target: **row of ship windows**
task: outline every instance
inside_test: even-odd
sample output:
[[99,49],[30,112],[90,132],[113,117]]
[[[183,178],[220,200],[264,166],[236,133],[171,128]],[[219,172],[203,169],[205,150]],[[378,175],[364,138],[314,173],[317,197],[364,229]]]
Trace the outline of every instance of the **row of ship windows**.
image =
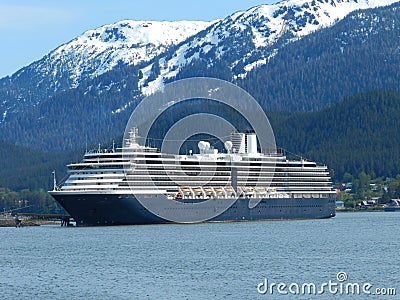
[[[329,178],[325,173],[294,173],[286,174],[274,172],[263,172],[262,175],[264,177],[268,176],[269,177],[273,177],[277,178],[278,177],[283,178],[302,177],[311,178],[315,177],[322,178]],[[171,175],[169,176],[183,174],[193,176],[198,176],[200,172],[176,172],[176,170],[173,172],[166,172],[164,169],[163,171],[135,172],[134,173],[128,172],[136,175],[146,174],[153,175],[166,175],[164,176]],[[230,172],[201,172],[201,176],[226,176],[230,177],[231,176]],[[117,171],[110,172],[98,171],[82,171],[73,173],[77,175],[84,174],[117,174]],[[256,173],[252,172],[248,173],[246,172],[243,173],[238,171],[238,175],[243,174],[246,176],[250,176],[259,177],[261,173]],[[123,174],[120,170],[118,173]]]
[[[322,206],[320,205],[291,205],[283,206],[285,205],[280,206],[276,206],[270,205],[272,206],[258,206],[257,208],[259,209],[259,213],[261,213],[261,209],[291,209],[298,208],[296,209],[302,208],[300,209],[311,208],[322,208]],[[194,208],[189,206],[187,207],[172,207],[166,208],[164,209],[171,210],[191,210]],[[231,207],[231,209],[237,209],[237,207]]]
[[[294,188],[307,187],[309,191],[313,188],[322,189],[320,188],[329,189],[332,187],[329,185],[322,185],[324,184],[310,186],[309,184],[301,184],[303,185],[297,184],[293,184],[289,186],[275,185],[271,186],[272,188],[277,187],[282,187],[286,189],[292,189]],[[161,185],[162,184],[156,184],[152,182],[142,182],[141,181],[140,186],[146,187],[144,186],[160,186],[158,187],[167,186],[175,186],[178,185],[174,182],[165,182]],[[132,182],[130,183],[126,182],[122,183],[116,182],[105,182],[107,183],[96,182],[95,184],[99,186],[104,184],[109,185],[118,185],[122,187],[125,186],[135,185],[136,187],[136,184]],[[88,184],[83,182],[81,183],[74,182],[69,184],[71,186],[86,185]],[[210,186],[215,187],[219,187],[222,185],[218,183],[213,184],[211,183],[207,185]],[[228,183],[225,184],[228,185]]]
[[[77,175],[92,174],[117,174],[117,171],[109,172],[98,172],[100,171],[94,172],[87,171],[84,171],[80,172],[75,172],[72,174]],[[123,174],[122,172],[118,172],[119,174]]]
[[[260,209],[273,208],[318,208],[316,207],[320,208],[323,206],[321,205],[260,205],[256,207]],[[237,209],[237,206],[233,206],[230,208]]]
[[[228,172],[233,168],[229,167],[217,167],[212,165],[208,166],[204,165],[193,167],[194,166],[186,167],[179,165],[178,166],[161,164],[162,165],[137,165],[134,167],[138,169],[159,170],[173,169],[174,170],[178,169],[185,170],[193,170],[198,171],[208,169]],[[271,172],[277,172],[281,173],[292,172],[301,172],[305,173],[316,172],[327,172],[327,168],[312,168],[308,169],[300,168],[285,168],[285,169],[270,167],[261,167],[263,168],[252,166],[241,166],[236,168],[239,172],[243,169],[247,170],[260,171],[262,170],[264,172],[268,170]]]
[[[269,178],[256,180],[252,178],[238,178],[237,181],[239,183],[249,183],[268,184],[272,185],[272,186],[276,184],[282,186],[305,186],[303,185],[329,186],[331,185],[330,181],[321,181],[317,179],[307,180],[300,180],[282,181],[278,179],[273,179],[272,182]],[[139,177],[135,177],[137,178],[124,179],[124,181],[132,182],[136,182],[141,184],[145,184],[150,181],[156,183],[160,184],[164,183],[169,185],[177,182],[174,181],[185,182],[201,182],[205,181],[200,179],[194,178],[159,178]],[[73,180],[83,181],[94,180],[104,180],[104,179],[112,181],[115,177],[102,176],[104,177],[77,177]],[[230,178],[206,178],[208,182],[221,182],[227,184],[230,182]]]
[[[319,182],[321,183],[316,182],[312,183],[308,182],[290,182],[290,184],[285,183],[281,182],[274,182],[269,185],[272,187],[304,187],[302,186],[311,187],[331,187],[331,184],[327,182]],[[177,183],[173,181],[155,181],[151,182],[135,181],[127,181],[130,183],[137,183],[141,185],[153,185],[157,182],[157,185],[176,185]],[[224,181],[210,180],[207,185],[219,186],[224,185],[230,185],[230,181]],[[250,187],[254,186],[254,184],[249,184],[253,181],[249,180],[250,181],[238,181],[237,184],[239,186],[244,185]],[[198,182],[202,183],[202,181],[188,180],[179,180],[180,183],[186,182],[187,183],[194,183],[190,185],[194,185]],[[260,182],[253,182],[256,184],[263,185],[263,183],[270,183],[266,182],[258,181]]]
[[[150,164],[135,164],[135,168],[142,169],[162,170],[167,169],[176,169],[189,170],[212,169],[216,169],[222,171],[229,171],[232,169],[231,166],[226,167],[216,166],[212,164],[210,165],[187,166],[163,163],[158,165]],[[277,168],[273,166],[266,166],[243,165],[235,167],[239,170],[243,169],[248,169],[260,171],[262,170],[264,171],[269,170],[279,172],[289,172],[298,171],[306,173],[318,171],[318,172],[323,171],[327,172],[327,169],[322,167],[312,167],[308,168],[288,166],[283,168]],[[86,168],[99,169],[124,169],[124,165],[115,164],[115,162],[97,162],[97,164],[87,165]],[[85,166],[79,165],[69,166],[69,169],[74,170],[79,170],[85,167]]]
[[[264,177],[257,177],[237,176],[237,181],[244,180],[246,181],[269,182],[272,180],[272,182],[295,182],[297,181],[302,182],[305,178],[307,182],[313,181],[316,182],[329,182],[329,177],[294,177],[290,178]],[[160,174],[149,174],[144,177],[142,173],[142,178],[138,175],[134,175],[128,176],[129,179],[140,180],[169,181],[176,176],[181,180],[185,180],[187,177],[180,178],[179,175],[173,174],[166,175],[162,177],[151,177],[159,175]],[[76,177],[73,179],[79,180],[83,180],[102,179],[107,178],[107,175],[116,174],[118,172],[108,173],[103,172],[99,173],[92,173],[89,172],[85,173],[76,173],[73,175],[106,175],[102,177]],[[219,180],[229,181],[231,177],[229,176],[205,176],[200,176],[190,179],[195,180],[200,180],[204,179]]]
[[[201,176],[223,176],[230,177],[232,173],[228,172],[201,171],[178,171],[175,170],[171,171],[153,171],[145,172],[147,171],[141,172],[128,172],[131,174],[135,174],[139,175],[145,173],[143,174],[158,175],[178,175]],[[253,169],[252,172],[241,171],[237,172],[238,176],[265,177],[278,177],[282,178],[305,177],[309,178],[318,177],[329,177],[324,173],[296,173],[284,174],[273,172],[256,172],[255,173]]]
[[[217,177],[231,177],[231,173],[211,172],[150,172],[127,172],[127,175],[140,176],[140,175],[151,176],[162,176],[166,177],[171,176],[191,176],[202,177],[206,176],[208,177],[212,176]],[[290,174],[290,176],[281,176],[281,174],[273,173],[245,173],[239,172],[237,177],[245,177],[268,178],[278,178],[291,180],[305,178],[309,179],[313,179],[330,178],[324,174],[317,173],[311,174]],[[85,171],[83,172],[74,172],[73,175],[101,174],[125,174],[121,171],[105,172],[95,172]]]
[[[185,176],[173,174],[166,176],[154,175],[156,174],[146,176],[140,175],[128,175],[127,178],[129,180],[142,181],[142,180],[146,181],[150,180],[157,181],[168,181],[175,180],[188,181],[186,180],[195,181],[203,181],[205,180],[222,181],[226,182],[231,180],[231,176],[195,176],[191,175]],[[297,177],[287,178],[265,177],[237,176],[236,181],[261,182],[282,182],[286,183],[295,182],[319,182],[330,183],[330,177]]]

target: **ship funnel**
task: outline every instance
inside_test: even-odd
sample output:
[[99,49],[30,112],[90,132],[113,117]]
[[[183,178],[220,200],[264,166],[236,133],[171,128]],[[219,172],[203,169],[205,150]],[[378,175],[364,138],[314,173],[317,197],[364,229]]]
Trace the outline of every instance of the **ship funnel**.
[[257,153],[257,138],[255,134],[256,133],[249,133],[251,134],[247,134],[246,139],[247,137],[247,153],[249,154],[253,154]]
[[129,131],[129,138],[125,139],[126,147],[133,148],[138,148],[139,146],[139,144],[137,142],[138,132],[138,128],[134,127]]
[[246,134],[242,133],[233,132],[231,135],[232,146],[233,151],[237,153],[244,154],[245,152],[245,135]]

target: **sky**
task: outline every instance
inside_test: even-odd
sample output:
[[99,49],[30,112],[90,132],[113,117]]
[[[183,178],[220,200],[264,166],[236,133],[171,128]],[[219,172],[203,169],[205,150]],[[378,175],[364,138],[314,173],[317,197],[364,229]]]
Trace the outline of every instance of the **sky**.
[[184,20],[203,20],[208,21],[223,18],[239,10],[246,10],[256,5],[276,3],[280,0],[135,0],[116,0],[110,1],[88,0],[66,0],[62,1],[56,0],[0,0],[0,78],[7,76],[39,59],[62,44],[66,43],[88,30],[97,28],[103,25],[127,19],[138,20],[171,21]]

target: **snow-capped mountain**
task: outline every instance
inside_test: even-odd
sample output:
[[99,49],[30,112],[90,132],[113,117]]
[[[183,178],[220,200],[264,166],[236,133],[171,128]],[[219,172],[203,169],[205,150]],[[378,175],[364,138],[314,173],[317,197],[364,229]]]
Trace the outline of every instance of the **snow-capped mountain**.
[[147,62],[166,51],[171,46],[176,45],[209,26],[212,22],[194,21],[160,22],[154,21],[140,21],[124,20],[114,24],[106,25],[94,30],[90,30],[68,43],[59,47],[48,56],[47,61],[51,63],[43,64],[43,72],[55,74],[59,71],[61,72],[66,71],[71,74],[72,84],[75,86],[85,79],[95,77],[121,65],[135,65]]
[[298,39],[322,28],[331,26],[355,10],[371,8],[389,5],[399,0],[286,0],[273,5],[262,5],[254,7],[246,11],[237,12],[215,23],[205,32],[199,33],[195,37],[184,43],[171,55],[160,58],[160,69],[159,76],[151,82],[146,78],[151,75],[151,65],[146,67],[142,70],[145,75],[141,82],[144,94],[150,94],[154,90],[160,87],[166,79],[172,78],[178,74],[182,67],[195,60],[202,59],[207,60],[209,64],[216,60],[222,60],[227,63],[232,70],[233,76],[241,78],[245,77],[248,71],[267,63],[285,43]]
[[88,31],[71,41],[59,47],[41,59],[18,71],[10,77],[0,79],[0,123],[4,122],[12,114],[29,107],[35,106],[60,91],[75,88],[85,81],[127,65],[139,67],[142,76],[138,87],[144,94],[148,94],[179,74],[182,68],[195,60],[204,60],[210,66],[217,60],[223,61],[231,70],[233,78],[242,78],[253,69],[266,64],[284,45],[324,27],[331,26],[354,10],[388,5],[399,0],[285,0],[273,5],[260,5],[245,11],[236,12],[224,19],[210,22],[192,21],[166,22],[125,20]]
[[[86,143],[105,141],[121,132],[133,108],[144,95],[172,80],[193,76],[212,76],[235,82],[246,89],[268,110],[308,111],[319,110],[350,95],[372,89],[398,89],[400,36],[400,1],[388,0],[379,1],[355,0],[286,0],[273,5],[261,5],[214,22],[149,22],[123,21],[91,30],[51,52],[42,59],[22,69],[11,76],[0,79],[0,138],[13,143],[45,149],[73,149]],[[389,7],[379,7],[395,3]]]
[[[3,78],[0,82],[0,123],[6,120],[7,114],[15,112],[26,106],[34,106],[61,90],[66,90],[77,87],[81,82],[93,78],[113,69],[120,68],[125,65],[140,65],[150,61],[155,57],[165,52],[171,47],[180,43],[188,38],[210,26],[213,22],[195,21],[183,21],[169,22],[124,20],[113,24],[105,25],[99,28],[87,31],[80,36],[54,50],[40,60],[18,71],[10,77]],[[5,94],[1,93],[2,85],[7,90]],[[21,83],[25,83],[25,87],[21,87]]]

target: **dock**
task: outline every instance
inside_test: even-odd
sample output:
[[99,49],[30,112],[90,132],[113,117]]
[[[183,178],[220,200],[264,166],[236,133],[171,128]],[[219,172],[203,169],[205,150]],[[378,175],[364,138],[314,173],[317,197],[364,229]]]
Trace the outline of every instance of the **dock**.
[[15,216],[0,217],[0,227],[17,227],[32,226],[36,226],[54,224],[61,222],[61,226],[72,226],[73,219],[70,215],[62,214],[48,214],[26,213],[20,213]]

